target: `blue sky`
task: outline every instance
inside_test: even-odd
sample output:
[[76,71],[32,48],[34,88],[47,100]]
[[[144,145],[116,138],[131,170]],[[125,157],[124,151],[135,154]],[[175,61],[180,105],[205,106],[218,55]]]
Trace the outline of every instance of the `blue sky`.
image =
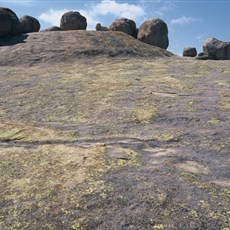
[[170,43],[168,50],[176,54],[181,54],[184,47],[196,47],[198,52],[201,51],[202,42],[209,37],[215,37],[220,40],[225,41],[230,41],[230,28],[229,24],[230,20],[230,0],[220,1],[209,0],[193,1],[180,0],[176,1],[152,0],[108,0],[88,1],[68,0],[64,1],[58,0],[35,0],[19,1],[10,0],[4,1],[0,0],[0,6],[10,8],[17,14],[19,18],[24,15],[30,15],[37,18],[40,22],[42,29],[55,25],[59,26],[61,16],[65,11],[73,10],[81,12],[87,19],[88,25],[87,29],[91,30],[95,28],[96,23],[100,22],[102,25],[109,26],[117,18],[126,17],[135,21],[138,28],[146,19],[161,18],[167,23],[169,31],[169,39]]

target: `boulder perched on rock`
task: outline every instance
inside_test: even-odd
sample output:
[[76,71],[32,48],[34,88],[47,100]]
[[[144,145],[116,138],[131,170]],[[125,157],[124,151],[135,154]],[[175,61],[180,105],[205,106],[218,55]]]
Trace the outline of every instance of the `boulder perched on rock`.
[[208,54],[208,58],[210,59],[217,60],[230,60],[230,42],[224,42],[219,40],[215,38],[209,38],[203,42],[203,52]]
[[63,30],[86,30],[87,26],[87,19],[78,12],[76,11],[70,11],[63,14],[63,15],[60,22],[60,28]]
[[56,26],[52,26],[48,28],[44,30],[42,30],[47,32],[50,31],[59,31],[62,29],[60,27]]
[[120,18],[122,19],[118,19],[113,22],[110,27],[110,30],[115,31],[120,31],[125,33],[131,36],[135,37],[136,31],[136,23],[132,20],[125,18]]
[[[7,8],[2,8],[1,6],[0,11],[0,16],[1,14],[0,23],[1,27],[0,28],[0,36],[13,35],[20,35],[22,32],[22,26],[17,16],[12,10]],[[9,16],[10,17],[11,23],[9,20]],[[6,16],[7,14],[8,16]]]
[[183,51],[183,56],[186,57],[195,57],[197,55],[197,51],[196,48],[192,47],[187,47],[189,48],[184,48]]
[[22,26],[22,32],[25,33],[38,32],[40,29],[40,25],[39,21],[35,18],[31,16],[26,15],[20,18],[20,22]]
[[140,27],[138,33],[137,39],[145,43],[159,47],[164,49],[168,49],[167,48],[169,44],[168,33],[168,29],[167,25],[163,20],[159,19],[151,19],[153,20],[148,20],[143,23]]
[[107,27],[103,26],[102,27],[100,23],[97,23],[95,29],[98,31],[109,31],[109,29]]

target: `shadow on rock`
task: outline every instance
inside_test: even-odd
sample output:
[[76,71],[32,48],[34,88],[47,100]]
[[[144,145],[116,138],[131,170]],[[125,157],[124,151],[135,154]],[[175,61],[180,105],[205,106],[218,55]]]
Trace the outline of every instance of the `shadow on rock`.
[[1,38],[0,41],[0,46],[8,46],[15,45],[19,43],[25,43],[25,41],[29,35],[28,34],[24,34],[22,35],[10,37]]

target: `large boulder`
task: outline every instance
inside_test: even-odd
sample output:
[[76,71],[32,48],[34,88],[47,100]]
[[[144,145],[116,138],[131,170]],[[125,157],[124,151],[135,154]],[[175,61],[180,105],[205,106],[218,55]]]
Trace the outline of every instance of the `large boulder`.
[[208,54],[209,59],[218,60],[230,60],[230,42],[224,42],[219,40],[215,38],[209,38],[203,42],[203,52]]
[[[10,31],[9,30],[10,25],[9,21],[9,17],[7,16],[2,16],[1,18],[3,21],[3,23],[1,20],[1,25],[5,23],[4,22],[5,20],[6,24],[2,27],[2,25],[0,30],[3,30],[4,33],[2,34],[6,35],[19,35],[22,33],[22,26],[17,16],[12,10],[7,8],[2,8],[1,6],[0,11],[1,15],[5,15],[6,14],[10,16],[11,22],[11,27]],[[6,30],[7,31],[9,31],[9,32],[10,33],[6,34]]]
[[3,11],[1,7],[0,9],[0,37],[5,36],[9,34],[10,34],[12,25],[11,17],[4,9]]
[[168,33],[168,29],[167,25],[163,20],[159,19],[151,19],[153,20],[148,20],[143,23],[140,27],[138,33],[137,39],[145,43],[159,47],[165,49],[167,49],[169,44]]
[[113,22],[110,27],[110,30],[115,31],[120,31],[125,33],[131,36],[135,37],[136,31],[136,23],[132,20],[125,18],[120,18],[122,19],[118,19]]
[[197,55],[197,51],[196,48],[192,47],[187,47],[189,48],[184,48],[183,51],[183,56],[186,57],[195,57]]
[[40,29],[40,25],[39,21],[35,18],[31,16],[26,15],[20,18],[20,22],[22,25],[22,32],[25,33],[38,32]]
[[63,15],[60,22],[60,28],[63,30],[86,30],[87,26],[87,19],[78,12],[76,11],[70,11],[63,14]]

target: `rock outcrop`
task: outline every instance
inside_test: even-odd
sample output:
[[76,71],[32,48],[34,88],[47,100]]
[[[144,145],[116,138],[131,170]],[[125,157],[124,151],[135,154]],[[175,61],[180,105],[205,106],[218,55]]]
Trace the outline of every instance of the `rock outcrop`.
[[0,36],[15,35],[20,35],[22,32],[22,26],[17,16],[12,10],[7,8],[2,8],[1,6],[0,11]]
[[87,19],[82,15],[79,12],[75,11],[69,11],[62,15],[60,23],[60,28],[63,30],[86,30],[87,26]]
[[137,39],[145,43],[159,47],[165,49],[167,49],[169,44],[168,33],[168,29],[167,25],[163,20],[159,19],[151,19],[153,20],[148,20],[143,23],[140,27],[138,33]]
[[38,32],[40,29],[40,25],[39,21],[35,18],[31,16],[26,15],[20,18],[20,22],[22,26],[22,32],[25,33]]
[[109,29],[107,27],[103,26],[99,23],[97,23],[95,29],[98,31],[109,31]]
[[224,42],[219,40],[215,38],[209,38],[203,42],[203,53],[206,53],[206,55],[208,59],[219,60],[230,60],[230,42]]
[[189,48],[184,48],[183,51],[183,56],[186,57],[195,57],[197,55],[197,51],[195,47],[187,47]]
[[100,57],[137,57],[135,58],[144,57],[148,58],[169,57],[174,55],[167,51],[154,46],[150,46],[144,43],[140,42],[136,39],[122,32],[107,31],[106,34],[102,32],[96,31],[70,30],[68,31],[42,32],[32,33],[23,35],[0,39],[0,48],[2,51],[0,57],[0,66],[4,66],[11,65],[9,66],[22,65],[31,65],[41,63],[48,63],[71,62],[79,58]]
[[120,31],[125,33],[131,36],[135,37],[136,35],[136,23],[132,20],[126,18],[116,19],[111,25],[110,28],[111,31]]

